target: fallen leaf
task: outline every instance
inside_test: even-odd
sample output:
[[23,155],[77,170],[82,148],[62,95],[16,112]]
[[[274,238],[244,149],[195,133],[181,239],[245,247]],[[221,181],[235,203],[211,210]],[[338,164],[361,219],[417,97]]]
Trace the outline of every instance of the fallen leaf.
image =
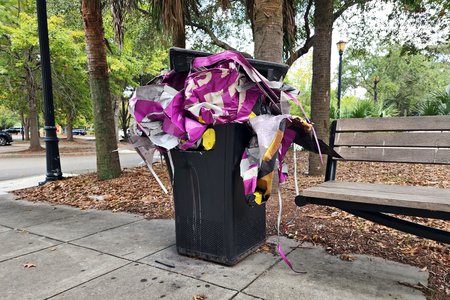
[[193,296],[193,300],[204,300],[208,298],[203,294],[198,294]]
[[319,219],[331,219],[332,217],[332,216],[316,215],[304,215],[304,217]]
[[341,260],[348,261],[354,261],[358,259],[354,256],[349,254],[341,254],[340,257]]
[[32,268],[37,266],[33,263],[29,262],[26,263],[22,266],[25,268]]

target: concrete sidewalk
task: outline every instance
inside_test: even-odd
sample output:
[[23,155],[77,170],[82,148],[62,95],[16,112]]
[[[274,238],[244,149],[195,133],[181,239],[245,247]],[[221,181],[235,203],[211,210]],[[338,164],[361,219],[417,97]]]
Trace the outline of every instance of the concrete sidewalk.
[[308,272],[304,274],[296,274],[289,270],[279,256],[261,252],[252,254],[234,267],[227,267],[178,255],[175,246],[174,220],[145,220],[142,216],[104,211],[82,210],[65,206],[56,206],[13,200],[12,195],[1,195],[0,203],[0,299],[191,299],[196,295],[202,294],[209,299],[236,299],[240,300],[263,299],[425,299],[421,292],[397,283],[404,282],[412,284],[427,283],[428,273],[422,272],[417,268],[373,257],[358,255],[356,261],[348,262],[327,254],[322,248],[302,245],[297,248],[298,244],[292,240],[282,239],[283,248],[296,268]]

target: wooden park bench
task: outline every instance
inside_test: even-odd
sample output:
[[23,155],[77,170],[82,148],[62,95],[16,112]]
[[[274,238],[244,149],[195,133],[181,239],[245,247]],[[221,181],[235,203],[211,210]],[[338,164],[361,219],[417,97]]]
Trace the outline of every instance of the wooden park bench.
[[[295,200],[297,205],[315,204],[336,207],[352,214],[395,229],[445,243],[450,243],[450,232],[403,220],[389,214],[425,217],[446,220],[450,220],[450,189],[425,187],[405,186],[335,181],[338,160],[329,157],[327,163],[325,182],[317,186],[306,189]],[[341,119],[333,122],[330,137],[330,146],[347,161],[387,162],[408,163],[437,164],[448,165],[450,178],[450,116],[431,116],[423,117],[368,118],[364,119]],[[427,174],[418,175],[426,180]]]

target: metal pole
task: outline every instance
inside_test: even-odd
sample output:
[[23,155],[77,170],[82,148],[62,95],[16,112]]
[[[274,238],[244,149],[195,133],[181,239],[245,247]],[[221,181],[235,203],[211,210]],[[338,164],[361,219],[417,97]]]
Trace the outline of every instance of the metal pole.
[[378,81],[376,80],[374,80],[374,102],[376,105],[377,101],[377,87]]
[[340,117],[340,111],[341,93],[341,86],[342,68],[342,59],[343,51],[339,51],[339,65],[338,82],[338,92],[337,99],[338,97],[337,110],[337,119],[341,118]]
[[44,128],[45,132],[45,136],[44,140],[46,144],[46,165],[47,169],[46,174],[46,178],[44,182],[58,180],[63,178],[61,170],[58,143],[58,139],[56,133],[53,99],[51,73],[50,56],[48,34],[46,2],[45,0],[37,0],[37,15],[39,39],[40,51],[40,60],[42,72],[42,81],[44,104],[44,110],[45,124]]

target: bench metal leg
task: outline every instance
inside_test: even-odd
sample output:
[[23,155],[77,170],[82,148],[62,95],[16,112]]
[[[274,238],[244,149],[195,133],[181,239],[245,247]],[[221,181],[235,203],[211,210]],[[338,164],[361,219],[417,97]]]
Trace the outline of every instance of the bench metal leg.
[[435,211],[420,209],[416,209],[404,207],[384,205],[379,205],[368,203],[353,202],[327,199],[315,198],[304,197],[300,195],[295,198],[295,203],[299,206],[310,204],[314,204],[335,207],[346,211],[351,210],[358,210],[370,212],[375,212],[395,214],[403,215],[408,216],[416,216],[421,217],[438,219],[445,220],[450,220],[450,212]]
[[387,215],[381,212],[415,216],[416,216],[440,219],[445,220],[449,220],[450,214],[443,212],[438,212],[404,208],[402,207],[387,206],[373,205],[365,203],[361,203],[340,201],[336,201],[327,199],[313,198],[309,198],[301,196],[297,196],[295,201],[298,206],[303,206],[309,204],[321,205],[335,207],[355,215],[379,224],[418,236],[444,243],[450,244],[450,232],[448,232],[411,222]]
[[450,244],[450,232],[445,231],[433,228],[401,219],[380,213],[357,210],[345,210],[352,214],[382,225],[415,235],[433,240],[444,243]]

